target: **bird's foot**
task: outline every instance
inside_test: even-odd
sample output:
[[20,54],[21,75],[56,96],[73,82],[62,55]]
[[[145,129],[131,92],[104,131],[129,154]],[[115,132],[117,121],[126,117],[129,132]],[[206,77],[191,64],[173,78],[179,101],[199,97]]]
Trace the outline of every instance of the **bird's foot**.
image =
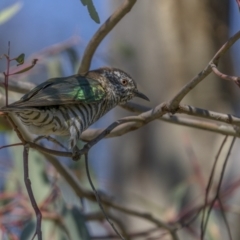
[[77,146],[74,146],[72,149],[72,157],[73,161],[78,161],[80,158],[81,157],[80,150]]

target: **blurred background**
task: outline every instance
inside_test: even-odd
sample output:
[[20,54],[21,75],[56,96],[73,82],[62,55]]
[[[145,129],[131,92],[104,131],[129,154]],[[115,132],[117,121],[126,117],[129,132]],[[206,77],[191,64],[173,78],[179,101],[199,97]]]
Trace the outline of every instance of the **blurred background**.
[[[216,52],[227,40],[232,35],[239,30],[240,17],[236,0],[178,0],[154,0],[148,1],[138,0],[130,13],[126,15],[101,44],[93,58],[91,69],[106,66],[118,67],[129,73],[137,82],[140,90],[150,98],[150,104],[134,98],[134,102],[152,107],[169,100],[189,81],[205,67]],[[182,212],[190,206],[202,203],[206,186],[216,153],[224,136],[214,133],[175,125],[160,121],[155,121],[140,129],[120,137],[101,141],[90,151],[90,162],[93,179],[97,187],[120,204],[144,212],[148,212],[166,222],[174,222]],[[87,10],[79,0],[60,0],[56,1],[2,0],[0,4],[0,55],[7,53],[9,40],[11,44],[11,57],[16,57],[22,53],[26,55],[25,64],[30,63],[33,58],[39,58],[37,65],[28,72],[11,77],[10,81],[38,84],[51,77],[68,76],[76,73],[85,47],[100,25],[91,19]],[[88,202],[84,204],[74,195],[73,191],[43,156],[35,151],[30,151],[30,176],[34,193],[38,203],[42,203],[48,199],[46,206],[51,205],[51,210],[59,213],[63,218],[66,230],[61,229],[50,217],[43,220],[43,239],[69,239],[69,233],[73,239],[96,239],[113,233],[108,224],[96,221],[91,222],[84,220],[85,213],[99,211],[98,206]],[[28,202],[23,180],[22,163],[22,146],[0,150],[0,171],[1,207],[6,210],[6,203],[13,206],[0,223],[0,238],[9,240],[13,236],[23,239],[30,239],[35,217],[30,209],[24,218],[22,201]],[[185,97],[182,103],[214,111],[239,115],[239,88],[232,83],[222,80],[211,74]],[[226,212],[234,239],[240,239],[239,226],[239,194],[238,189],[228,198],[226,203],[229,207]],[[240,47],[237,42],[220,61],[219,69],[226,74],[240,75],[239,63]],[[206,234],[209,239],[227,239],[227,232],[219,211],[215,209],[212,213]],[[237,138],[224,178],[223,189],[239,178],[239,141]],[[135,233],[153,226],[148,222],[112,211],[123,223],[128,232]],[[102,23],[122,4],[122,0],[93,1]],[[58,158],[61,162],[71,169],[85,188],[90,189],[83,161],[74,164],[70,159]],[[91,127],[106,127],[115,120],[132,114],[118,106]],[[0,145],[4,145],[19,142],[15,134],[4,120],[0,118],[1,130]],[[190,228],[179,231],[179,239],[198,239],[200,221],[195,221]],[[23,95],[12,91],[9,97],[11,103]],[[167,235],[157,232],[152,239],[172,239]],[[0,61],[0,73],[6,70],[6,62],[4,56]],[[4,103],[4,89],[1,87],[1,107]],[[2,17],[6,10],[10,11],[9,17]],[[145,236],[130,239],[150,239]],[[67,139],[60,139],[63,143],[67,144]],[[224,149],[228,150],[229,142]],[[223,152],[222,162],[225,156]]]

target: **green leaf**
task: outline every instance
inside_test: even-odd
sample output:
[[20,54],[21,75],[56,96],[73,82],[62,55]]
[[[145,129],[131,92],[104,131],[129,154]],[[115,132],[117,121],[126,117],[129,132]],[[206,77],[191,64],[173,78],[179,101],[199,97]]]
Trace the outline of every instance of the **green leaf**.
[[6,8],[1,11],[0,12],[0,25],[6,22],[10,19],[21,9],[23,4],[21,4],[23,3],[18,1],[14,4]]
[[86,219],[85,218],[81,212],[77,207],[72,207],[74,208],[68,209],[66,208],[64,213],[62,214],[66,228],[68,229],[71,236],[71,239],[76,240],[74,239],[81,240],[89,240],[91,239],[87,225]]
[[69,206],[71,207],[76,206],[80,208],[82,207],[82,206],[81,202],[79,198],[74,191],[69,185],[64,178],[59,178],[57,182],[56,183],[62,194],[62,197],[65,202]]
[[23,53],[21,54],[15,59],[19,64],[17,65],[22,65],[24,62],[25,54]]
[[74,220],[75,226],[78,232],[79,236],[80,237],[85,240],[89,240],[91,239],[89,233],[86,223],[86,220],[83,215],[77,207],[75,207],[71,209],[72,216]]
[[20,235],[20,240],[23,240],[30,239],[30,238],[34,233],[34,229],[35,231],[36,225],[35,223],[31,218],[30,221],[27,222],[23,228],[23,229]]
[[87,1],[89,0],[81,0],[81,1],[84,7],[85,6],[87,5]]
[[101,23],[100,22],[99,16],[93,4],[92,0],[81,0],[82,4],[85,6],[87,6],[90,17],[97,23]]
[[93,4],[92,0],[88,0],[87,8],[88,8],[89,13],[91,17],[95,22],[99,24],[100,22],[100,20],[97,12]]

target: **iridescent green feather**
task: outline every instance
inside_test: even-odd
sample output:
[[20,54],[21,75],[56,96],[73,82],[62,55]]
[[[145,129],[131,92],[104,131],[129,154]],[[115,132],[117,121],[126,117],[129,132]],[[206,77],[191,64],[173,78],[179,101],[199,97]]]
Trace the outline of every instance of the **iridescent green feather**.
[[97,102],[101,100],[106,96],[106,92],[99,81],[89,78],[78,75],[68,77],[64,78],[56,78],[50,79],[39,85],[26,94],[18,101],[8,106],[9,107],[37,107],[69,104],[76,103],[92,103]]
[[[76,101],[83,101],[87,103],[94,102],[96,102],[100,100],[105,96],[105,92],[101,85],[96,80],[88,79],[84,79],[82,82],[81,86],[79,87],[80,86],[75,87],[71,93],[70,93]],[[83,81],[87,80],[86,81],[84,84]]]

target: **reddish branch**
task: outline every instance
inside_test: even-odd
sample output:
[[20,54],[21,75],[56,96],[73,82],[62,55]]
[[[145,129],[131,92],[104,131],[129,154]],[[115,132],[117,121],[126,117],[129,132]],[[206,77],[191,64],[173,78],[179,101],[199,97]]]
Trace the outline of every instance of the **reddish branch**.
[[212,69],[213,72],[219,77],[225,80],[231,81],[235,83],[239,86],[240,86],[240,77],[227,75],[219,71],[217,67],[214,63],[211,63],[210,65]]

